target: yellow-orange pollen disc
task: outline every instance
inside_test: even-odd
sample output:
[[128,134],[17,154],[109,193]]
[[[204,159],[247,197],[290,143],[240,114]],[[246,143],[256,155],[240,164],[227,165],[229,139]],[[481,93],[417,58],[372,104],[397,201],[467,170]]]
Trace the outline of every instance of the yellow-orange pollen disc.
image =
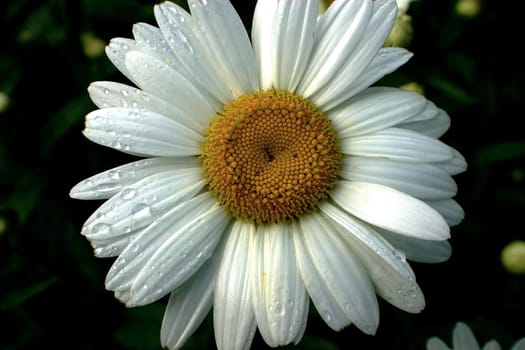
[[216,196],[220,203],[229,208],[234,217],[260,223],[278,222],[293,219],[317,207],[318,203],[327,197],[328,191],[333,187],[337,177],[341,158],[335,133],[327,116],[310,102],[298,95],[282,90],[270,90],[246,94],[228,103],[210,124],[205,142],[202,147],[202,156],[204,172],[208,182],[209,190]]

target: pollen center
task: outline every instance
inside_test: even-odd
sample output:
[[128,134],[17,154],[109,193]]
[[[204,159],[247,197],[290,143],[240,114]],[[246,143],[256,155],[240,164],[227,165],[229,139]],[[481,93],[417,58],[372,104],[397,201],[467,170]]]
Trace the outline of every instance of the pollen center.
[[209,189],[216,197],[220,203],[229,208],[234,217],[260,223],[278,222],[293,219],[317,207],[318,203],[325,198],[337,179],[341,156],[338,147],[336,135],[327,116],[309,101],[295,94],[281,90],[269,90],[244,95],[228,103],[210,124],[205,142],[202,147],[203,166]]

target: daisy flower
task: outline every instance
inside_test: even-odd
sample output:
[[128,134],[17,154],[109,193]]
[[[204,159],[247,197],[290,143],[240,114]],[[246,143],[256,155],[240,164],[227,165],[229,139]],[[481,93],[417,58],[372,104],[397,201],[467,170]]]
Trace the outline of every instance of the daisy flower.
[[[464,322],[458,322],[454,328],[453,332],[452,341],[453,346],[452,350],[481,350],[479,344],[471,330]],[[451,350],[442,340],[436,337],[432,337],[427,342],[427,350]],[[497,341],[491,340],[483,346],[482,350],[501,350],[501,347]],[[525,350],[525,337],[516,342],[510,350]]]
[[336,331],[352,324],[367,334],[375,334],[379,321],[377,295],[404,311],[416,313],[424,308],[424,296],[406,259],[422,262],[440,262],[450,257],[449,226],[461,222],[463,211],[453,199],[457,187],[451,176],[465,170],[466,164],[460,153],[437,139],[449,128],[449,115],[418,94],[394,88],[369,86],[407,61],[412,54],[401,48],[381,48],[397,16],[395,0],[336,0],[318,21],[318,0],[262,0],[256,4],[251,40],[229,0],[189,0],[190,13],[168,1],[153,8],[158,27],[140,23],[133,27],[134,39],[114,38],[105,51],[112,62],[136,87],[113,82],[94,82],[89,88],[90,96],[99,109],[87,114],[84,135],[93,142],[143,158],[83,180],[70,191],[76,199],[107,199],[86,222],[81,231],[92,244],[96,257],[117,257],[106,278],[106,288],[129,307],[145,305],[170,295],[161,328],[161,344],[171,349],[181,348],[212,308],[216,343],[219,350],[248,348],[257,329],[270,347],[299,342],[304,332],[311,301],[327,325]]

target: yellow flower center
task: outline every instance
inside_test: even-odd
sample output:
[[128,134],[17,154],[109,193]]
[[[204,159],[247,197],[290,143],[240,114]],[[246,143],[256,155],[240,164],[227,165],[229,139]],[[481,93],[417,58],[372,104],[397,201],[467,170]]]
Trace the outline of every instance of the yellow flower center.
[[202,147],[203,169],[208,182],[209,189],[221,203],[229,209],[234,217],[260,223],[278,222],[296,218],[306,212],[316,208],[318,203],[327,197],[327,193],[333,186],[337,178],[341,158],[335,133],[327,116],[309,101],[295,94],[281,90],[269,90],[246,94],[228,103],[210,124],[205,142]]

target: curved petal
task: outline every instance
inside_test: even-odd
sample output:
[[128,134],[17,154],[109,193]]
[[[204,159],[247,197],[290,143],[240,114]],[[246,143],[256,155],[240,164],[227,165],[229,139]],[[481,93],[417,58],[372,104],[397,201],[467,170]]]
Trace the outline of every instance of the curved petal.
[[301,338],[305,328],[308,311],[308,296],[296,266],[295,256],[288,226],[284,224],[259,226],[257,232],[253,233],[250,246],[249,268],[250,272],[250,282],[253,306],[259,330],[266,343],[273,347],[288,344],[293,341],[298,342]]
[[213,300],[215,281],[220,260],[223,251],[218,247],[209,260],[205,262],[201,268],[187,281],[180,287],[171,293],[167,305],[162,322],[161,331],[161,345],[170,349],[180,349],[191,335],[195,332],[211,309],[213,304]]
[[267,0],[257,2],[253,20],[252,33],[253,44],[260,71],[261,88],[265,90],[273,88],[278,88],[294,92],[304,73],[309,56],[312,49],[319,4],[317,0],[291,0],[287,1]]
[[153,158],[143,159],[107,170],[84,180],[73,187],[69,193],[72,198],[85,200],[96,199],[107,199],[119,192],[126,186],[130,185],[154,174],[172,169],[175,167],[181,168],[199,167],[200,162],[195,158],[183,158],[179,157],[175,158],[165,157]]
[[359,218],[373,225],[404,235],[422,239],[435,240],[444,240],[450,237],[448,225],[440,214],[422,201],[386,186],[368,183],[343,181],[339,181],[336,188],[331,195],[334,201],[345,210]]
[[[299,263],[305,284],[314,304],[327,324],[332,326],[334,317],[341,318],[337,323],[345,319],[340,317],[341,313],[362,331],[368,334],[375,334],[379,321],[379,314],[377,301],[373,287],[363,266],[345,244],[327,220],[315,213],[302,217],[300,222],[302,234],[294,234],[294,241],[298,252]],[[304,258],[311,261],[305,264]],[[329,300],[320,300],[327,297]]]
[[511,350],[521,350],[525,349],[525,337],[520,339],[512,346]]
[[149,93],[133,87],[115,82],[99,81],[91,84],[88,88],[89,95],[94,103],[100,108],[125,108],[136,109],[138,113],[149,111],[168,117],[184,125],[200,135],[204,135],[204,127],[198,122],[196,118],[186,113],[178,107]]
[[447,222],[450,227],[455,226],[462,222],[464,218],[465,214],[463,210],[459,204],[455,200],[451,199],[443,199],[445,200],[427,201],[428,206],[429,205],[441,214]]
[[138,51],[132,51],[126,54],[125,62],[138,86],[142,89],[155,95],[179,107],[186,113],[194,117],[200,124],[204,128],[208,126],[209,122],[215,115],[216,111],[220,110],[220,105],[217,101],[210,99],[208,94],[200,88],[194,85],[181,74],[164,63],[153,57]]
[[451,123],[450,118],[446,112],[438,108],[431,104],[435,108],[437,112],[431,119],[420,121],[408,121],[397,126],[401,128],[414,131],[434,138],[438,138],[445,134],[445,133],[449,128]]
[[162,216],[158,218],[135,238],[124,250],[116,260],[110,269],[106,278],[106,289],[115,291],[126,299],[120,299],[129,306],[145,305],[159,299],[183,283],[208,259],[220,238],[222,233],[229,220],[222,207],[218,206],[208,193],[204,193],[175,207]]
[[206,50],[195,34],[195,25],[193,17],[182,8],[175,4],[167,1],[154,7],[154,14],[161,31],[168,44],[173,55],[177,58],[177,62],[186,73],[183,75],[192,77],[205,89],[222,103],[226,103],[234,98],[231,92],[212,68],[212,64],[208,62],[205,54]]
[[426,344],[426,350],[451,350],[442,340],[436,337],[433,337],[429,339]]
[[453,155],[453,157],[447,161],[441,162],[436,163],[436,165],[443,169],[446,172],[451,175],[455,175],[463,172],[467,170],[467,163],[465,159],[458,151],[451,147],[449,147]]
[[225,0],[189,0],[188,3],[195,22],[202,45],[208,52],[208,62],[214,63],[212,67],[232,92],[233,97],[238,97],[248,92],[258,91],[259,87],[258,74],[255,56],[248,35],[240,18],[229,1]]
[[379,87],[372,87],[353,97],[344,104],[330,112],[329,116],[338,134],[338,138],[346,138],[358,136],[389,128],[405,121],[422,112],[426,104],[426,99],[422,96],[416,93],[395,88]]
[[85,128],[83,132],[86,137],[94,142],[117,150],[136,155],[153,156],[189,156],[201,154],[200,147],[203,137],[182,124],[164,116],[153,112],[124,108],[108,108],[91,112],[86,117]]
[[378,295],[395,306],[405,311],[415,313],[420,312],[425,306],[424,296],[415,280],[415,275],[406,260],[404,255],[394,248],[377,233],[340,209],[326,202],[319,207],[324,216],[335,223],[341,237],[365,267]]
[[497,341],[493,340],[492,340],[488,342],[483,346],[483,350],[501,350],[501,347]]
[[[305,96],[311,98],[316,105],[324,110],[328,110],[335,107],[350,97],[353,93],[350,89],[352,84],[373,60],[384,43],[395,21],[397,9],[395,1],[385,0],[377,0],[371,3],[365,2],[373,7],[364,32],[358,36],[358,41],[356,45],[350,49],[347,46],[344,58],[336,68],[338,70],[332,74],[326,84],[321,85],[314,82],[309,86],[314,86],[318,89],[312,93],[306,93]],[[364,22],[356,25],[365,26]],[[357,1],[348,1],[348,3],[353,3]]]
[[476,350],[480,350],[480,346],[472,332],[468,326],[462,322],[458,322],[455,327],[453,331],[453,345],[454,349],[463,349]]
[[396,248],[404,253],[408,260],[425,263],[438,263],[446,261],[450,258],[452,251],[452,247],[448,241],[436,241],[420,239],[397,234],[386,230],[377,229],[379,233]]
[[405,49],[394,47],[389,47],[385,48],[381,48],[377,54],[370,63],[352,83],[346,92],[346,97],[348,99],[367,88],[388,74],[393,72],[408,61],[412,56],[413,54]]
[[217,348],[221,350],[249,349],[256,329],[256,323],[250,295],[248,260],[249,247],[250,241],[255,233],[255,225],[236,220],[228,235],[218,274],[214,297],[214,308],[213,312],[214,330]]
[[457,190],[457,186],[452,177],[438,167],[432,164],[394,161],[380,158],[354,157],[344,159],[340,175],[344,178],[351,181],[376,183],[390,187],[417,198],[427,200],[433,200],[448,199],[456,195]]
[[136,85],[138,85],[130,71],[126,65],[125,61],[126,55],[130,52],[139,50],[138,46],[134,40],[125,38],[113,38],[108,45],[105,50],[107,56],[116,68],[125,76]]
[[122,234],[140,229],[152,223],[157,216],[161,216],[174,206],[190,198],[202,188],[205,183],[198,168],[183,168],[159,172],[127,186],[118,194],[112,197],[97,209],[86,221],[81,232],[89,239],[106,239],[115,237]]
[[454,155],[450,147],[440,141],[412,131],[395,128],[391,128],[364,135],[340,140],[341,147],[344,154],[350,155],[370,157],[381,157],[394,160],[413,162],[443,162],[452,159]]
[[362,40],[372,13],[373,5],[371,1],[357,0],[352,1],[337,1],[332,4],[320,19],[318,23],[318,28],[315,34],[314,46],[311,57],[304,76],[299,86],[298,91],[304,97],[309,98],[316,93],[324,88],[330,82],[335,78],[342,66],[349,61],[360,41]]

